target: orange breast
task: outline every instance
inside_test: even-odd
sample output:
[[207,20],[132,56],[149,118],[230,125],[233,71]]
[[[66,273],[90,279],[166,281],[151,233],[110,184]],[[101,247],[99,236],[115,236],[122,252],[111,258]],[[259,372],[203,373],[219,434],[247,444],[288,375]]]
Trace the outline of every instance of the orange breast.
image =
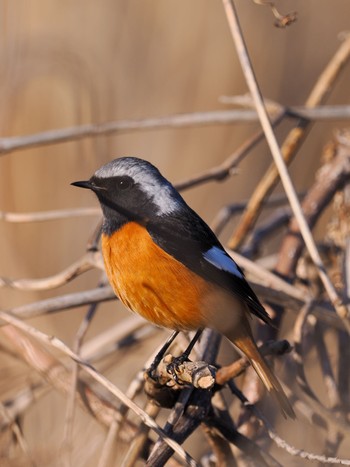
[[102,235],[102,248],[106,270],[109,280],[115,292],[122,302],[131,310],[137,312],[145,318],[159,326],[180,330],[189,330],[201,328],[208,324],[203,308],[203,298],[208,294],[208,284],[200,277],[191,271],[155,244],[145,228],[134,222],[129,222],[111,236]]

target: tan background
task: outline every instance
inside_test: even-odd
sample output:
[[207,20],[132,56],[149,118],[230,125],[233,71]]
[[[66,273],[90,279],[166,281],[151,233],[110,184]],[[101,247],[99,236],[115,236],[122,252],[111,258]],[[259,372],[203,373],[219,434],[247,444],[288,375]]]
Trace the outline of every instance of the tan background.
[[[0,5],[0,131],[2,136],[22,135],[81,124],[226,108],[218,100],[220,96],[242,94],[247,91],[232,42],[221,2],[210,0],[173,1],[167,0],[101,0],[51,1],[35,0],[1,0]],[[19,151],[0,157],[0,210],[25,212],[98,205],[92,195],[71,187],[70,182],[89,177],[97,167],[114,157],[134,155],[150,160],[172,181],[182,180],[224,160],[258,125],[237,125],[142,132],[97,138]],[[319,74],[339,45],[338,34],[349,28],[350,6],[348,1],[305,0],[277,2],[281,12],[298,10],[299,20],[287,30],[275,29],[270,10],[245,0],[236,2],[258,80],[265,96],[285,104],[302,105]],[[83,254],[87,239],[97,223],[97,217],[43,223],[23,224],[0,223],[0,275],[13,278],[48,276],[64,268]],[[271,160],[264,144],[260,145],[242,165],[240,174],[221,184],[212,183],[185,193],[186,199],[209,223],[220,207],[228,203],[247,198]],[[336,127],[343,127],[345,122],[317,123],[291,171],[298,190],[305,189],[318,164],[321,149]],[[99,274],[90,273],[57,291],[35,293],[1,290],[0,307],[6,308],[64,292],[82,290],[96,285]],[[70,343],[85,310],[77,310],[32,322],[42,329],[63,338]],[[328,103],[350,103],[350,72],[346,69]],[[118,319],[115,304],[109,304],[93,324],[92,334]],[[278,135],[281,139],[290,126],[287,122],[279,128]]]

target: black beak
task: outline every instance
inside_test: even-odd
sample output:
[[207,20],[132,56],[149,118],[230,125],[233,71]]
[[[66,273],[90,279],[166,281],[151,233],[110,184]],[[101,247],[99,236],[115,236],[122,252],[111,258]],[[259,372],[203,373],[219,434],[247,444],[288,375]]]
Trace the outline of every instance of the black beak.
[[93,184],[89,181],[79,181],[71,183],[71,185],[87,189],[91,189],[91,191],[94,187]]

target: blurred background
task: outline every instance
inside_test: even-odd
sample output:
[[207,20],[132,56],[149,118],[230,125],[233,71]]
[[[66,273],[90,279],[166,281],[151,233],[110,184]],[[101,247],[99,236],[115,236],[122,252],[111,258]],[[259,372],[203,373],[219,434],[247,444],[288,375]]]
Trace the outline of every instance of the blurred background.
[[[88,123],[101,123],[113,120],[136,119],[188,112],[227,109],[219,100],[221,96],[241,95],[247,92],[221,1],[193,0],[189,3],[170,0],[130,0],[20,1],[0,0],[0,129],[1,137],[19,136]],[[81,139],[77,141],[20,150],[0,156],[0,211],[23,213],[98,205],[93,195],[69,186],[72,181],[86,179],[101,165],[116,157],[134,155],[151,161],[173,182],[183,180],[223,161],[260,126],[256,123],[230,125],[216,125],[194,128],[151,130]],[[316,79],[339,46],[341,33],[349,29],[350,7],[349,1],[309,0],[287,0],[275,3],[281,12],[298,11],[298,21],[286,29],[275,28],[271,10],[246,0],[236,2],[242,26],[258,80],[265,97],[286,105],[303,105]],[[50,222],[19,224],[0,221],[0,276],[12,278],[38,278],[56,274],[84,254],[87,241],[100,219],[98,215]],[[218,210],[227,204],[247,199],[272,159],[264,142],[259,145],[241,165],[239,174],[220,184],[210,183],[184,192],[184,198],[209,224]],[[318,165],[322,149],[336,128],[342,128],[346,122],[316,123],[291,169],[294,184],[302,192],[309,184]],[[39,292],[18,291],[7,288],[1,288],[0,307],[6,309],[55,295],[94,288],[101,275],[93,270],[58,290]],[[54,442],[55,430],[60,430],[59,404],[47,402],[45,420],[36,413],[26,422],[33,427],[31,437],[36,449],[46,451]],[[30,321],[40,329],[59,337],[70,345],[86,309],[76,310]],[[89,332],[92,336],[126,315],[124,309],[114,302],[103,305]],[[346,69],[328,100],[328,104],[350,104],[350,70]],[[3,393],[24,381],[15,367],[3,365],[7,376],[0,384]],[[278,127],[277,135],[281,141],[291,127],[287,121]],[[42,465],[59,465],[57,458],[43,455]],[[81,459],[73,465],[96,465]],[[116,378],[116,383],[122,386],[127,383]]]

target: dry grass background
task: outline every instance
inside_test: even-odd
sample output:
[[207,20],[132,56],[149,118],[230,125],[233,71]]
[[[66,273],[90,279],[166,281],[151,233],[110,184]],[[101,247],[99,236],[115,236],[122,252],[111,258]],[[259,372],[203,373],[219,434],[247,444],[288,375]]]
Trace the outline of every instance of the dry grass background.
[[[221,2],[210,0],[194,0],[190,2],[121,0],[78,0],[74,2],[29,0],[25,2],[1,0],[0,5],[1,62],[0,83],[0,126],[2,138],[83,124],[227,108],[219,100],[220,96],[245,94],[247,90],[234,48]],[[15,212],[30,212],[97,205],[94,198],[69,186],[72,181],[88,177],[101,165],[112,158],[124,155],[135,155],[153,162],[172,182],[182,180],[220,163],[260,127],[258,123],[217,125],[194,128],[152,130],[105,136],[14,151],[0,157],[0,210]],[[277,2],[280,11],[298,11],[298,21],[286,29],[275,29],[270,9],[242,0],[237,3],[240,19],[259,83],[265,97],[286,105],[302,105],[320,73],[339,46],[339,34],[349,28],[350,6],[347,0],[330,1],[318,0]],[[0,221],[0,276],[14,278],[37,278],[49,276],[65,268],[84,253],[87,240],[98,222],[98,216],[20,224]],[[43,395],[20,418],[26,440],[38,467],[63,465],[61,450],[63,436],[66,398],[52,390]],[[209,224],[223,206],[249,197],[271,160],[266,144],[260,144],[241,165],[239,174],[220,184],[210,183],[185,192],[184,196]],[[346,125],[343,121],[317,122],[290,169],[297,191],[303,191],[310,185],[319,162],[322,149],[335,130]],[[106,431],[78,408],[75,418],[72,466],[97,466]],[[95,287],[101,273],[93,270],[55,291],[20,291],[5,287],[1,288],[0,307],[6,309],[56,295]],[[76,309],[33,319],[29,323],[48,334],[58,336],[70,346],[87,308]],[[35,384],[40,379],[23,364],[2,352],[0,391],[3,403],[29,384]],[[109,366],[108,376],[122,389],[126,388],[130,377],[143,361],[142,357],[153,350],[166,337],[163,332],[132,351],[125,350],[117,369]],[[323,443],[306,422],[282,424],[280,433],[300,447],[323,453]],[[101,306],[89,329],[87,338],[91,338],[124,318],[126,313],[118,303],[112,302]],[[8,431],[1,437],[2,465],[29,465],[19,448],[14,448]],[[347,66],[332,92],[327,104],[350,104],[350,72]],[[281,141],[292,125],[287,120],[276,131]],[[203,450],[203,443],[191,444],[191,454],[196,458]],[[303,460],[282,456],[284,465],[302,465]],[[342,457],[350,457],[350,448],[343,443],[339,452]],[[324,222],[317,226],[317,236],[324,236]],[[224,231],[222,239],[226,240],[232,229],[232,225]],[[315,371],[310,377],[320,376]]]

